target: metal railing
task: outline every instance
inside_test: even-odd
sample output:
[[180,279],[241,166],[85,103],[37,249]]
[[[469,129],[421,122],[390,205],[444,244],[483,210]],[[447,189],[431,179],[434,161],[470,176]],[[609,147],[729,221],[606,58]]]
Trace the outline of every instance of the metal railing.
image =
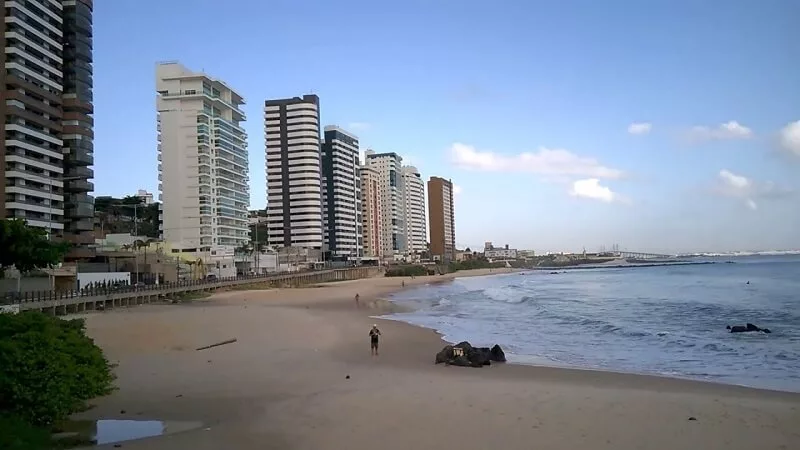
[[34,303],[123,294],[129,294],[133,296],[140,296],[167,294],[177,291],[191,291],[250,284],[265,283],[273,281],[289,281],[302,278],[309,275],[362,270],[368,271],[371,267],[361,267],[357,268],[311,270],[261,275],[248,275],[233,277],[193,280],[183,280],[176,282],[156,284],[141,284],[137,285],[108,283],[103,285],[94,285],[75,290],[57,291],[38,291],[6,293],[0,300],[0,305],[24,305]]

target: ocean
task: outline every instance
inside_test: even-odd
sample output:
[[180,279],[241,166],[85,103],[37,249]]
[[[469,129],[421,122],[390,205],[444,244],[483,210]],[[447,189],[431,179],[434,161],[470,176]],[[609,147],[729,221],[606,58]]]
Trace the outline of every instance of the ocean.
[[[413,312],[396,314],[386,317],[437,330],[450,342],[468,341],[480,347],[498,343],[505,349],[511,362],[564,367],[572,367],[660,375],[795,392],[800,392],[800,255],[707,258],[715,264],[619,268],[604,268],[550,271],[527,271],[520,273],[458,278],[450,282],[411,288],[393,296],[391,301],[414,308]],[[748,323],[770,329],[772,333],[729,333],[725,326]]]

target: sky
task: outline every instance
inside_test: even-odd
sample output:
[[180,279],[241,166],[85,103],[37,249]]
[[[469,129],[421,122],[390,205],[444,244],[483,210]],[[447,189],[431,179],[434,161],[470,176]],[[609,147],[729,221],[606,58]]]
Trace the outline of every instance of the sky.
[[144,189],[157,193],[155,70],[157,62],[175,60],[226,82],[245,97],[250,156],[251,208],[265,208],[263,100],[313,93],[319,95],[322,125],[337,124],[360,136],[361,148],[400,154],[424,176],[450,177],[455,185],[456,244],[460,247],[482,248],[484,242],[539,251],[595,251],[615,245],[629,251],[662,252],[800,249],[800,26],[800,2],[789,0],[648,0],[507,0],[503,1],[447,0],[428,1],[320,0],[106,0],[94,2],[95,195],[123,196]]

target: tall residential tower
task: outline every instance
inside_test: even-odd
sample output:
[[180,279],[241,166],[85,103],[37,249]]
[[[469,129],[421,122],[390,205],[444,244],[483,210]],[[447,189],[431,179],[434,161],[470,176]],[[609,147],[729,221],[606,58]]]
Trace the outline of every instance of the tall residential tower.
[[92,0],[63,0],[63,72],[64,76],[63,103],[63,128],[62,132],[64,164],[64,233],[65,239],[75,244],[94,244],[94,199],[90,194],[94,189],[93,183],[87,181],[94,178],[93,165],[93,116]]
[[3,46],[4,60],[2,91],[4,101],[0,103],[0,113],[3,138],[0,150],[0,218],[24,218],[29,225],[47,229],[52,236],[62,236],[75,244],[94,243],[92,232],[94,208],[93,183],[89,182],[93,177],[92,89],[92,0],[10,0],[5,2],[3,26],[4,42]]
[[265,136],[268,228],[269,233],[268,244],[277,247],[303,247],[323,250],[321,151],[319,115],[319,98],[315,95],[305,95],[301,97],[270,100],[265,101]]
[[366,153],[366,166],[376,171],[378,180],[378,187],[380,191],[380,231],[382,235],[382,257],[400,260],[404,258],[407,247],[405,217],[405,202],[403,190],[402,163],[402,157],[395,153],[376,153],[368,149]]
[[448,261],[455,260],[455,223],[454,218],[453,187],[452,182],[438,177],[431,177],[428,183],[428,201],[429,209],[431,254],[434,259]]
[[240,123],[246,119],[241,107],[244,103],[243,97],[221,81],[202,73],[193,72],[177,62],[168,62],[157,65],[156,75],[158,122],[159,197],[162,202],[162,238],[176,251],[186,253],[209,252],[214,247],[234,248],[249,243],[248,212],[249,200],[247,136]]
[[403,196],[405,216],[406,234],[406,253],[411,256],[415,255],[418,256],[427,250],[427,233],[425,203],[425,185],[418,170],[413,166],[402,166],[403,190]]
[[336,126],[326,126],[324,130],[324,141],[322,145],[322,169],[324,248],[332,260],[352,260],[364,256],[362,226],[362,191],[359,173],[360,161],[358,140],[356,136]]
[[364,256],[370,257],[381,258],[383,254],[384,245],[383,244],[382,221],[381,217],[382,211],[382,197],[381,190],[382,186],[381,181],[380,174],[377,169],[366,165],[361,167],[360,174],[362,197],[362,223]]

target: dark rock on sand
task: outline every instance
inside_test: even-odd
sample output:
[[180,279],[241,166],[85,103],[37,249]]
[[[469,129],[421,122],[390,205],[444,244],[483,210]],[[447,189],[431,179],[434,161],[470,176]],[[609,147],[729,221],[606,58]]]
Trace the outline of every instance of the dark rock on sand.
[[436,355],[435,362],[437,364],[446,363],[454,357],[453,346],[447,345]]
[[472,365],[470,361],[463,355],[459,355],[454,357],[446,362],[447,365],[451,365],[465,367],[469,367]]
[[506,357],[503,350],[502,349],[499,345],[496,345],[491,348],[490,352],[491,356],[491,360],[497,362],[506,362]]
[[443,348],[436,356],[435,361],[436,364],[444,363],[448,365],[479,367],[490,365],[492,361],[501,362],[506,362],[503,350],[497,345],[491,348],[487,347],[474,347],[468,342],[464,341],[459,343],[454,346],[448,345]]

